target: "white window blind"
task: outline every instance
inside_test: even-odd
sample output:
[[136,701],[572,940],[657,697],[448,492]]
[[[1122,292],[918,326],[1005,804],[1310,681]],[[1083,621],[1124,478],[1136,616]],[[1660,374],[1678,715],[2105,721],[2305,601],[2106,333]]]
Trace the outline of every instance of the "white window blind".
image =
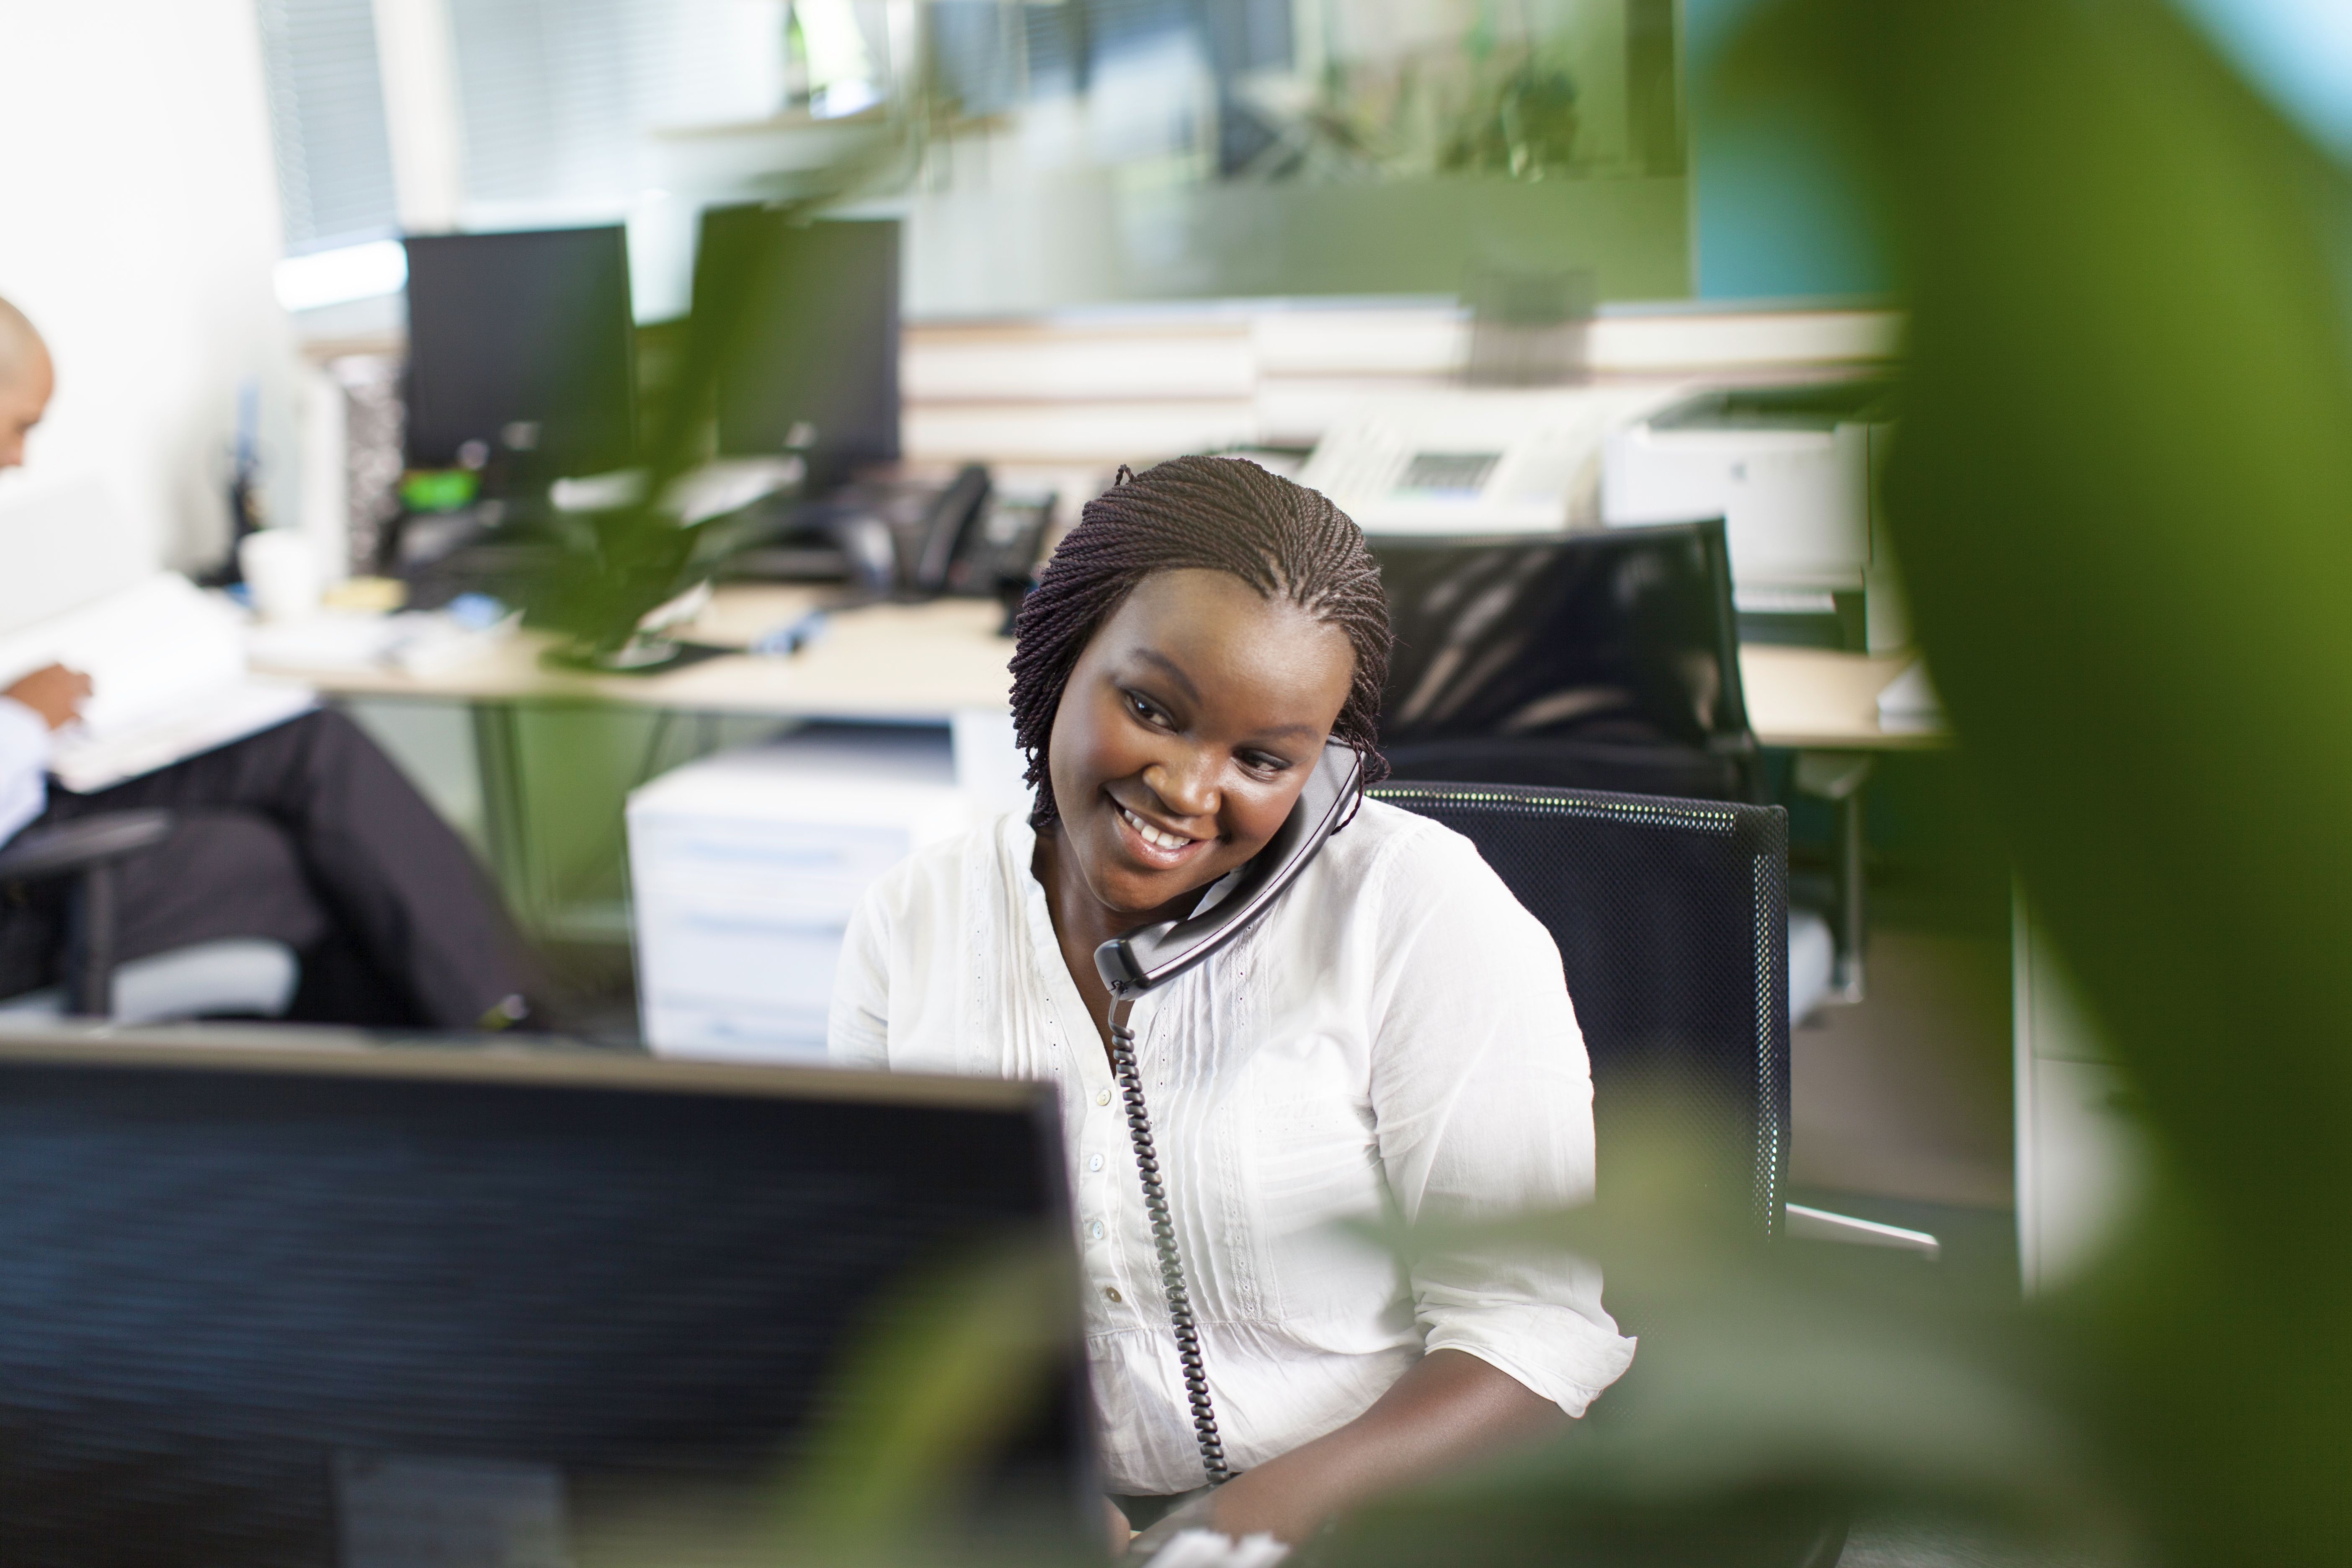
[[461,104],[468,211],[478,222],[617,214],[653,176],[649,138],[655,131],[761,119],[776,111],[782,90],[783,6],[771,0],[449,0]]
[[287,249],[297,256],[391,236],[397,229],[396,198],[371,0],[257,0]]

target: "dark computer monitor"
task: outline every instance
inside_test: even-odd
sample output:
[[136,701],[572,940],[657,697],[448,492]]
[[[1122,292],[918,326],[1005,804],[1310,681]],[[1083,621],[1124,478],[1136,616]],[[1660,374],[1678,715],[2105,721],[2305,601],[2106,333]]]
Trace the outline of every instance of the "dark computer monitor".
[[603,472],[628,466],[635,459],[633,319],[625,229],[608,227],[410,237],[406,241],[409,356],[405,447],[411,468],[456,468],[470,443],[480,443],[483,453],[541,480]]
[[[1050,1088],[1008,1082],[691,1065],[604,1056],[130,1044],[63,1035],[0,1042],[0,1558],[12,1564],[276,1564],[362,1568],[398,1563],[564,1562],[591,1528],[677,1502],[680,1519],[770,1506],[846,1341],[888,1329],[908,1277],[1002,1240],[1070,1251],[1058,1121]],[[1086,1502],[1082,1352],[1072,1310],[1061,1388],[1010,1421],[984,1491],[1098,1534],[1099,1504]],[[419,1541],[474,1542],[433,1556]]]
[[1741,684],[1724,525],[1713,521],[1590,533],[1478,540],[1376,537],[1370,541],[1381,569],[1395,639],[1381,719],[1381,747],[1400,777],[1533,784],[1721,799],[1755,798],[1761,783]]
[[895,220],[804,220],[783,209],[745,205],[710,209],[702,219],[694,287],[695,328],[714,368],[719,454],[758,457],[803,449],[811,465],[806,493],[821,496],[862,466],[894,460],[900,455],[899,344],[900,230]]

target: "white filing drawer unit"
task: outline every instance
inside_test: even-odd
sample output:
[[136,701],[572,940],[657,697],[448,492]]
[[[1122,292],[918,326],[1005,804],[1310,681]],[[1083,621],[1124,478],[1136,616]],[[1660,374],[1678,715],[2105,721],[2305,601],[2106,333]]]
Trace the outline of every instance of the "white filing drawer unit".
[[641,1015],[646,1043],[660,1054],[760,1061],[822,1060],[833,980],[846,921],[866,888],[919,844],[961,831],[971,818],[967,794],[958,788],[947,730],[825,727],[719,754],[667,773],[631,795],[627,814]]

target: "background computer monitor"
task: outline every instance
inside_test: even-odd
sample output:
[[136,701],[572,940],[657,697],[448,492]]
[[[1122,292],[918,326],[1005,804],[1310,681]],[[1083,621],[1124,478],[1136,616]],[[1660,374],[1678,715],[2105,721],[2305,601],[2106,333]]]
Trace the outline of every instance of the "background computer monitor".
[[1760,786],[1757,752],[1745,708],[1723,523],[1714,521],[1578,534],[1483,540],[1376,537],[1370,541],[1381,566],[1395,638],[1381,719],[1381,746],[1400,777],[1533,784],[1723,799],[1756,799]]
[[468,442],[480,442],[488,454],[544,479],[601,472],[628,466],[635,458],[633,321],[625,229],[610,227],[412,237],[405,241],[408,261],[407,460],[414,468],[455,468]]
[[[663,1063],[582,1052],[553,1058],[410,1049],[342,1053],[11,1038],[0,1052],[0,1562],[272,1564],[561,1561],[561,1551],[403,1557],[383,1545],[410,1526],[460,1536],[503,1529],[543,1538],[668,1498],[771,1500],[846,1336],[887,1328],[895,1286],[917,1271],[1006,1237],[1066,1253],[1068,1226],[1053,1091],[1034,1085]],[[1013,1425],[986,1491],[1099,1530],[1083,1500],[1083,1363],[1072,1310],[1063,1391]]]
[[695,324],[715,365],[719,450],[722,456],[767,456],[802,446],[810,457],[809,494],[821,495],[866,464],[894,460],[900,455],[899,339],[900,234],[895,220],[803,220],[782,209],[749,205],[711,208],[702,218],[694,286]]

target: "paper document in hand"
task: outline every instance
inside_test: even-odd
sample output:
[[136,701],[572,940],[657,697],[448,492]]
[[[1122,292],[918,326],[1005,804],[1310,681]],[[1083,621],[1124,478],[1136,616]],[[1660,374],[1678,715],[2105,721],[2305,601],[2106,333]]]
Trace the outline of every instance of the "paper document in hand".
[[68,788],[86,794],[271,727],[315,705],[315,696],[300,687],[255,681],[247,673],[241,631],[235,611],[174,574],[162,574],[65,615],[0,637],[0,688],[49,664],[63,664],[90,676],[94,690],[78,722],[57,734],[50,770]]
[[69,729],[56,737],[49,770],[60,784],[78,794],[89,794],[145,774],[281,724],[318,707],[316,693],[302,686],[259,679],[244,679],[205,694],[184,712],[100,736]]

